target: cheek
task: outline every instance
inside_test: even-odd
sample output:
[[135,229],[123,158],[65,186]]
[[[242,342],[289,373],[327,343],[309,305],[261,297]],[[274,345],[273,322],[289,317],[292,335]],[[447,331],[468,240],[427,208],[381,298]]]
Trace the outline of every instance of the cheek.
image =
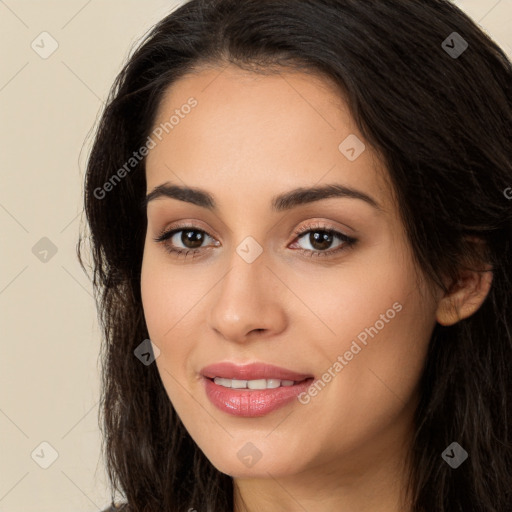
[[435,324],[433,304],[426,299],[425,290],[419,288],[412,262],[397,258],[372,267],[368,265],[366,274],[361,280],[361,285],[347,303],[346,318],[352,318],[350,336],[362,349],[357,356],[361,369],[357,376],[362,395],[369,397],[378,397],[383,390],[394,399],[407,401],[413,391],[420,376],[432,330]]
[[144,315],[150,339],[160,348],[160,355],[156,360],[157,367],[170,397],[174,400],[180,393],[177,381],[183,382],[192,377],[190,366],[191,356],[199,339],[197,335],[205,330],[206,306],[205,294],[213,285],[215,276],[208,276],[191,271],[186,272],[177,265],[170,265],[166,254],[150,248],[145,251],[141,271],[141,292]]
[[151,340],[156,341],[162,338],[168,325],[168,319],[166,312],[173,310],[172,297],[171,293],[166,293],[167,288],[162,279],[162,274],[145,251],[141,272],[141,293],[144,315]]
[[199,302],[204,293],[204,287],[198,280],[191,278],[190,274],[185,272],[175,265],[170,265],[164,252],[153,248],[145,248],[141,271],[141,292],[144,315],[150,336],[155,342],[173,339],[173,335],[179,331],[189,322],[192,315],[189,314]]
[[[350,268],[346,266],[337,276],[303,277],[301,281],[302,295],[310,309],[322,320],[323,326],[311,315],[312,320],[319,326],[318,334],[325,333],[315,343],[325,357],[321,358],[320,369],[333,371],[337,376],[332,380],[332,390],[336,389],[336,398],[350,408],[358,407],[367,411],[393,400],[408,400],[413,392],[421,373],[431,334],[435,324],[435,303],[428,299],[423,283],[418,281],[413,262],[406,252],[393,251],[390,244],[387,250],[381,246],[379,251],[371,251],[366,261]],[[346,354],[342,369],[331,368],[339,358]]]
[[[141,272],[141,293],[144,316],[150,339],[160,350],[160,355],[156,360],[156,364],[168,393],[171,391],[173,379],[169,376],[174,376],[181,362],[186,358],[186,354],[179,354],[185,346],[179,340],[179,334],[185,313],[184,307],[189,298],[188,293],[181,301],[179,296],[180,288],[173,279],[169,267],[162,264],[159,260],[158,256],[145,249]],[[172,348],[172,358],[169,353]]]
[[187,310],[190,310],[190,293],[186,293],[182,299],[179,294],[184,292],[173,278],[169,268],[158,263],[158,258],[153,258],[146,251],[141,271],[141,292],[144,315],[150,340],[160,349],[160,354],[155,363],[168,396],[175,407],[182,399],[180,386],[177,382],[183,380],[183,375],[186,370],[185,364],[189,357],[190,346],[183,337],[183,333],[187,331]]
[[407,316],[414,313],[410,309],[417,309],[420,299],[416,293],[416,284],[413,270],[411,266],[391,252],[390,248],[381,247],[379,261],[374,261],[374,251],[369,251],[365,258],[359,258],[346,264],[342,262],[339,267],[319,272],[303,272],[287,276],[287,282],[294,282],[293,288],[304,304],[294,301],[298,306],[289,309],[291,321],[297,323],[304,322],[308,317],[318,328],[318,334],[316,344],[322,344],[329,354],[337,354],[350,348],[351,341],[359,337],[364,347],[364,341],[372,339],[372,334],[379,333],[378,338],[397,330]]

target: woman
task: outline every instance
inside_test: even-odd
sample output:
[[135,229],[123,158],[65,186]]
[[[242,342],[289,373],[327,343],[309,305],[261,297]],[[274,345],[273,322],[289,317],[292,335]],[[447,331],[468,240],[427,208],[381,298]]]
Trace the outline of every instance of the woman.
[[304,511],[447,512],[508,511],[512,509],[511,247],[512,217],[512,66],[501,49],[455,6],[443,0],[373,2],[369,0],[190,0],[156,25],[117,77],[89,157],[85,187],[85,209],[91,233],[94,284],[105,337],[102,409],[106,462],[113,489],[123,493],[125,511]]

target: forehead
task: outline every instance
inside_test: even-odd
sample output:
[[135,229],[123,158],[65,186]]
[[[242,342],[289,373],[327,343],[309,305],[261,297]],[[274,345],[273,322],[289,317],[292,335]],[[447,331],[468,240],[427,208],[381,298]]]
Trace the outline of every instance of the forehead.
[[[178,110],[192,97],[197,100],[199,108],[194,108],[194,118],[203,125],[208,118],[215,123],[216,129],[235,127],[236,116],[240,118],[239,124],[245,125],[244,135],[250,131],[265,130],[271,135],[295,125],[300,128],[300,121],[315,125],[321,123],[331,130],[339,129],[340,113],[345,124],[349,124],[353,131],[357,130],[350,115],[341,90],[329,79],[315,74],[281,69],[263,74],[242,70],[231,64],[222,68],[214,67],[199,68],[187,74],[169,86],[165,92],[160,103],[156,118],[155,127],[169,120],[169,115]],[[222,123],[223,119],[229,120],[229,125]],[[210,133],[210,137],[214,137],[215,133]]]
[[363,188],[377,196],[381,196],[387,184],[382,180],[383,169],[380,161],[368,144],[356,160],[350,161],[339,147],[349,136],[364,141],[350,113],[341,91],[331,80],[308,73],[284,71],[266,75],[253,73],[231,66],[221,68],[205,68],[186,75],[168,87],[160,103],[153,129],[167,126],[156,145],[149,153],[146,166],[148,191],[166,181],[184,180],[187,185],[226,190],[244,186],[249,190],[256,185],[261,195],[267,191],[273,195],[277,190],[300,186],[310,186],[324,181],[345,183]]

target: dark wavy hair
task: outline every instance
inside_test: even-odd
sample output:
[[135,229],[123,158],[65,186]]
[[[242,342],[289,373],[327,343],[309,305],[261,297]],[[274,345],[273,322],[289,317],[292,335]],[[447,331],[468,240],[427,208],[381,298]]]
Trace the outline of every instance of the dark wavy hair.
[[[217,470],[193,441],[171,405],[155,365],[144,366],[134,355],[134,348],[149,337],[143,313],[140,286],[141,265],[147,222],[143,201],[146,192],[145,157],[128,175],[114,184],[109,192],[98,194],[150,135],[165,89],[185,75],[206,66],[235,65],[255,73],[276,73],[288,70],[300,71],[335,80],[361,133],[383,159],[418,267],[431,284],[443,288],[443,275],[455,280],[463,268],[481,269],[483,263],[491,264],[494,276],[488,296],[475,314],[451,326],[435,325],[420,382],[420,402],[415,415],[415,435],[410,456],[412,461],[408,488],[415,512],[510,512],[512,508],[512,294],[512,202],[505,191],[512,186],[512,65],[502,50],[466,14],[445,0],[192,0],[176,8],[145,35],[114,82],[98,126],[86,169],[84,206],[90,233],[81,232],[77,247],[79,262],[87,272],[83,259],[85,240],[92,256],[91,275],[103,334],[101,424],[112,502],[119,491],[125,500],[122,509],[130,512],[233,511],[233,478]],[[458,469],[452,469],[440,455],[455,440],[470,454]],[[443,42],[456,31],[469,45],[461,55],[452,55]],[[485,242],[486,251],[480,251],[474,237]]]

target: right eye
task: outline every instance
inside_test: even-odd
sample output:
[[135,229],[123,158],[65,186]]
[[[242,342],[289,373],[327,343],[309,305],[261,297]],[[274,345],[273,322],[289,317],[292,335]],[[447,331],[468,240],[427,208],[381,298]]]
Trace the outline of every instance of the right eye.
[[[204,231],[194,226],[181,226],[167,231],[162,232],[158,237],[154,238],[154,241],[158,243],[162,243],[168,253],[178,256],[186,256],[191,253],[196,254],[201,251],[204,247],[200,247],[206,238],[214,239]],[[182,247],[178,246],[181,242]]]

